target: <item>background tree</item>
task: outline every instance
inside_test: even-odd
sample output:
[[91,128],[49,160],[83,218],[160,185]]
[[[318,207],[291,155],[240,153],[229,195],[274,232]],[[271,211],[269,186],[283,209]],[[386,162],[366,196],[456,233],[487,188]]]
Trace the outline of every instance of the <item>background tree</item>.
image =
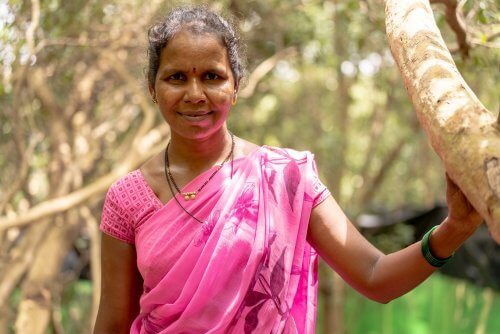
[[[0,109],[0,332],[43,333],[49,328],[56,332],[88,332],[95,315],[99,292],[99,218],[105,191],[113,181],[164,148],[170,132],[150,100],[144,75],[147,27],[167,10],[164,1],[71,1],[53,0],[9,1],[0,2],[0,56],[1,60]],[[363,211],[392,210],[411,205],[422,208],[443,200],[444,189],[443,169],[420,129],[385,40],[383,3],[378,0],[359,1],[236,0],[211,2],[213,6],[240,17],[240,27],[247,42],[250,74],[230,119],[230,126],[236,134],[262,144],[286,146],[314,151],[323,180],[353,219]],[[493,1],[461,1],[457,7],[465,24],[465,44],[451,28],[444,6],[437,4],[436,19],[451,50],[456,49],[457,65],[472,89],[490,110],[498,110],[498,9]],[[321,289],[326,308],[324,332],[343,331],[343,285],[322,270]],[[87,305],[80,299],[80,313],[68,314],[61,302],[80,276],[90,276],[93,281],[93,300]],[[408,243],[408,233],[397,229],[384,246],[389,251]],[[69,329],[62,324],[65,317],[72,319]],[[327,315],[337,311],[335,318]]]
[[[483,106],[460,75],[433,20],[432,11],[427,1],[408,0],[403,2],[386,1],[387,31],[393,53],[403,76],[405,84],[422,124],[427,133],[434,148],[443,160],[450,175],[461,188],[486,221],[495,240],[500,244],[500,114],[496,120],[494,115]],[[460,51],[463,57],[468,56],[468,44],[465,31],[461,28],[456,1],[433,1],[446,3],[446,18],[451,27],[456,31]]]

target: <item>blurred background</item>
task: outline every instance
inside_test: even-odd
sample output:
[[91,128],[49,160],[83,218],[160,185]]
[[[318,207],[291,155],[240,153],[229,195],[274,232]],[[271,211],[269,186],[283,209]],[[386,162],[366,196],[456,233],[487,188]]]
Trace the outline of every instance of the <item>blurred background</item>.
[[[145,78],[147,28],[175,5],[199,2],[100,0],[0,0],[0,333],[90,333],[98,302],[100,269],[98,227],[105,191],[116,178],[137,167],[165,147],[170,132],[150,99]],[[316,0],[212,0],[209,6],[239,18],[239,27],[247,43],[249,75],[228,123],[235,134],[258,143],[314,151],[322,180],[365,236],[386,253],[397,250],[420,238],[426,230],[446,217],[444,170],[420,128],[387,45],[384,29],[384,6],[381,0],[322,1]],[[475,333],[500,333],[500,249],[484,229],[480,229],[442,270],[406,296],[383,306],[367,300],[345,285],[339,277],[321,263],[317,333]],[[435,18],[465,80],[489,110],[498,114],[500,85],[500,14],[497,0],[449,0],[433,5]],[[458,16],[463,28],[450,29],[449,16]]]

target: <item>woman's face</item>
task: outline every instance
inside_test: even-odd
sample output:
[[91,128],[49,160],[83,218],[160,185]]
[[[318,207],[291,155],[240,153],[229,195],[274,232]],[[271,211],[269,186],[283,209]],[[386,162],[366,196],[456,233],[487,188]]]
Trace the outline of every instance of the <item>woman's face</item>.
[[226,49],[217,36],[210,34],[194,34],[184,28],[172,38],[161,52],[159,67],[152,93],[157,100],[161,113],[170,126],[172,134],[192,139],[201,139],[220,131],[228,116],[230,108],[236,97],[235,84]]

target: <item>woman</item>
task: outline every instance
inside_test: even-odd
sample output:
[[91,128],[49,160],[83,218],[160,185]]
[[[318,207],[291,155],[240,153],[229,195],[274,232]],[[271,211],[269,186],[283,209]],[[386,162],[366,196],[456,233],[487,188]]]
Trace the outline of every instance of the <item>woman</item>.
[[228,131],[226,123],[231,107],[235,103],[244,68],[239,40],[232,26],[219,15],[203,8],[177,8],[162,22],[149,30],[149,88],[153,99],[171,129],[171,141],[163,152],[112,185],[106,197],[102,220],[102,295],[94,333],[314,333],[317,289],[317,253],[351,285],[368,298],[385,304],[411,290],[442,265],[480,224],[482,220],[455,185],[448,179],[448,197],[449,215],[438,228],[429,232],[423,240],[392,254],[384,255],[358,233],[318,177],[312,153],[256,145],[237,137]]

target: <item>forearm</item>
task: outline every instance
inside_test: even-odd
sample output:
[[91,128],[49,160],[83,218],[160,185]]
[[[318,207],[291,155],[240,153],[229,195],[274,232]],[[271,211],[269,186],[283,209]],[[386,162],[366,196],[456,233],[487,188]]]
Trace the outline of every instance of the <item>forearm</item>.
[[[424,258],[421,251],[421,240],[403,249],[391,254],[381,256],[374,266],[373,271],[368,284],[369,288],[367,296],[381,302],[387,302],[400,296],[403,295],[417,286],[433,273],[437,268],[430,265]],[[436,257],[445,258],[453,254],[476,229],[472,227],[458,228],[452,224],[446,224],[446,220],[434,231],[430,237],[430,245],[431,251]]]

